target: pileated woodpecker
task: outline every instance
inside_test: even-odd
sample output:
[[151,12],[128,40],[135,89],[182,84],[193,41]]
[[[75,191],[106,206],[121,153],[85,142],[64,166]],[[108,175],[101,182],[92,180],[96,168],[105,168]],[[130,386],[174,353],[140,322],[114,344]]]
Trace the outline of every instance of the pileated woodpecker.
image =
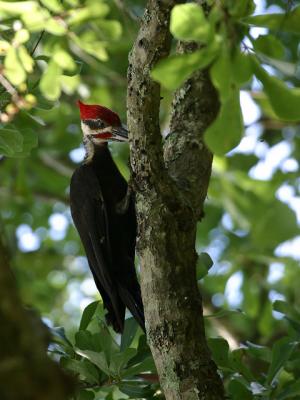
[[107,311],[106,320],[119,333],[123,332],[126,306],[128,308],[141,327],[145,331],[144,314],[140,288],[137,278],[134,264],[136,235],[136,219],[133,195],[129,192],[127,183],[119,171],[113,160],[107,145],[107,141],[128,141],[128,131],[122,126],[119,116],[112,111],[99,105],[87,105],[78,101],[86,155],[83,164],[76,169],[71,179],[70,190],[70,201],[72,217],[84,247],[91,271],[98,289],[103,299],[104,307]]

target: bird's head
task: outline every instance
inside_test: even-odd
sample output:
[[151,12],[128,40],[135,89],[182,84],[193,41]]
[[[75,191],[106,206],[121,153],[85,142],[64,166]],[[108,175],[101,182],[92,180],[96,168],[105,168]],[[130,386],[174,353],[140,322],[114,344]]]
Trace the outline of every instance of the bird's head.
[[128,133],[127,129],[123,126],[119,117],[116,113],[105,107],[98,105],[87,105],[78,100],[78,104],[80,111],[81,125],[84,137],[84,141],[85,140],[91,141],[94,145],[101,145],[109,141],[128,141]]

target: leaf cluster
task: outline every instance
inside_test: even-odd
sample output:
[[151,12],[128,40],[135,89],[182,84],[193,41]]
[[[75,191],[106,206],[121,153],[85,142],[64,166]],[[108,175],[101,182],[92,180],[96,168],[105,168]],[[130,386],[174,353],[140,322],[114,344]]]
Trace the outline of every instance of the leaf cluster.
[[[205,133],[205,142],[215,155],[223,155],[238,145],[242,137],[244,130],[239,94],[241,89],[249,86],[254,77],[260,81],[263,86],[264,96],[276,118],[285,121],[300,121],[300,88],[290,87],[288,80],[292,78],[299,82],[299,71],[296,63],[288,59],[288,48],[275,36],[279,32],[287,32],[293,35],[299,35],[300,17],[300,6],[296,7],[287,13],[259,15],[251,15],[255,8],[254,0],[242,0],[238,2],[227,0],[212,2],[210,11],[207,15],[201,6],[193,2],[175,6],[172,11],[170,27],[171,32],[175,38],[181,41],[192,41],[198,43],[198,50],[192,53],[172,55],[156,64],[152,72],[152,77],[169,90],[173,90],[177,88],[194,72],[200,69],[209,69],[211,79],[219,94],[221,105],[218,117],[208,128]],[[269,32],[255,39],[251,34],[251,26],[268,28]],[[264,66],[271,67],[276,71],[274,75],[270,75]],[[282,80],[276,74],[282,75]],[[226,125],[226,134],[223,133]]]
[[75,335],[74,343],[67,339],[63,328],[52,328],[53,342],[50,346],[50,354],[59,361],[62,367],[78,378],[78,389],[76,400],[109,399],[144,398],[151,399],[156,398],[155,394],[158,390],[158,385],[156,371],[149,347],[147,345],[145,335],[141,333],[134,319],[130,318],[126,320],[124,332],[120,341],[106,325],[104,321],[102,304],[98,300],[88,305],[83,312],[79,328]]

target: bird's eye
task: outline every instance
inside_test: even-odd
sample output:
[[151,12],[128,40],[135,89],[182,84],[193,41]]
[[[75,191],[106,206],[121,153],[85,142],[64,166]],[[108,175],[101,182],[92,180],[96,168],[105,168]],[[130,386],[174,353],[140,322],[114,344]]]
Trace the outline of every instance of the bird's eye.
[[100,119],[87,119],[83,121],[89,128],[94,130],[98,129],[102,129],[105,128],[106,124]]

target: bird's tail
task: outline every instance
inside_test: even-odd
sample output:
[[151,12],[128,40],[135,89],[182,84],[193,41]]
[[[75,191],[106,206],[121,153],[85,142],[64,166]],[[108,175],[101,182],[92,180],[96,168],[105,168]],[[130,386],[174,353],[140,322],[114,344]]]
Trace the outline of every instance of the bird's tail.
[[119,295],[122,300],[133,316],[139,324],[145,333],[145,326],[144,309],[141,296],[141,289],[137,281],[134,285],[130,285],[130,288],[121,284],[119,286]]
[[121,317],[114,312],[116,311],[109,309],[105,304],[105,308],[109,310],[108,311],[105,316],[106,322],[109,326],[112,326],[116,333],[122,333],[124,329],[124,324],[125,314],[125,307],[121,307],[124,308],[124,309],[120,310],[120,313],[124,314],[121,316],[124,318],[119,318]]

